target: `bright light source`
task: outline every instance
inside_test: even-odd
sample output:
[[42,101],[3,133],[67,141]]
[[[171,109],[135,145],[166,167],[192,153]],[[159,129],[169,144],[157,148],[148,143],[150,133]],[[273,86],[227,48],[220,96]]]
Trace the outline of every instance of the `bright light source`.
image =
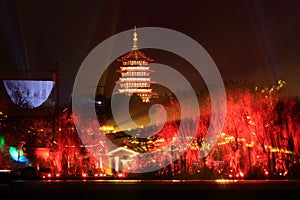
[[269,174],[268,171],[265,171],[265,175],[268,175]]
[[244,177],[244,173],[242,172],[240,172],[240,176],[243,177]]

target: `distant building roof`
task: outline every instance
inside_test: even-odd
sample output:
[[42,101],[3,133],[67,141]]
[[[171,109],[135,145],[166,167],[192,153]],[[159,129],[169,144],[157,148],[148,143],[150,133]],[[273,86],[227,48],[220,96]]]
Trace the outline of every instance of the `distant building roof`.
[[120,148],[117,148],[109,152],[108,151],[108,155],[113,156],[134,156],[138,154],[138,152],[136,152],[127,148],[123,147],[118,147]]

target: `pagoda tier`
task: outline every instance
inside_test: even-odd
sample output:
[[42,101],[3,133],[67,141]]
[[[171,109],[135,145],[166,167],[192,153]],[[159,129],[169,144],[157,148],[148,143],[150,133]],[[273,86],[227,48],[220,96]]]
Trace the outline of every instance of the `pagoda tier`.
[[131,67],[123,66],[118,70],[116,71],[120,73],[121,73],[122,77],[137,77],[141,76],[148,77],[153,70],[150,69],[150,67],[138,66]]
[[154,70],[151,70],[149,66],[147,66],[149,62],[153,62],[153,59],[149,58],[145,54],[138,50],[137,43],[137,38],[136,27],[133,35],[133,47],[131,51],[124,56],[116,60],[122,63],[122,66],[117,71],[122,75],[116,83],[119,84],[120,88],[119,87],[118,92],[131,96],[132,94],[136,94],[141,97],[143,102],[149,102],[152,95],[151,81],[150,74]]

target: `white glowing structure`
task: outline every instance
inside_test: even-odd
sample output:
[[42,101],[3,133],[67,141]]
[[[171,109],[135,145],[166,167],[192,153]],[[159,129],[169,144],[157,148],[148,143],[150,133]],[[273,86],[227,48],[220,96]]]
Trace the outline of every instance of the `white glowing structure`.
[[55,83],[54,81],[42,80],[3,80],[3,83],[8,94],[12,102],[17,105],[23,108],[35,108],[40,106],[48,99],[49,95],[50,95]]
[[132,49],[129,53],[122,57],[117,60],[123,64],[117,72],[121,73],[121,78],[116,82],[120,85],[119,93],[122,93],[131,96],[132,94],[136,94],[141,97],[143,102],[149,102],[152,95],[152,93],[150,73],[153,72],[148,65],[148,63],[154,60],[148,57],[140,51],[138,50],[137,41],[138,41],[137,36],[136,28],[135,27],[133,37],[133,45]]

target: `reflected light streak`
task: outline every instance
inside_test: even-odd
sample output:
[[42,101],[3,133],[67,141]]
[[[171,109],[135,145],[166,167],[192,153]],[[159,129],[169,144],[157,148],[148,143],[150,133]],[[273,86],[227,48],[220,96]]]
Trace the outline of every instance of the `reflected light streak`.
[[236,182],[238,182],[238,180],[223,179],[222,179],[218,179],[214,181],[219,184],[228,184]]

